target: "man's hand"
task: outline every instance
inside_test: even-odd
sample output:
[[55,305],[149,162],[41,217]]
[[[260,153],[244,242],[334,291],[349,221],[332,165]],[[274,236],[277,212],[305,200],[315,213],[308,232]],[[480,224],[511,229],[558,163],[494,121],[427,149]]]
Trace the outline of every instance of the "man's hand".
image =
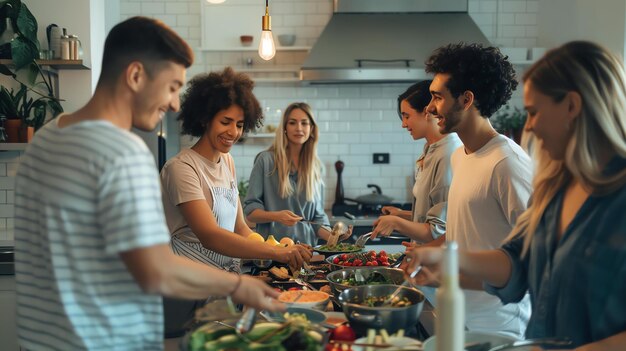
[[259,310],[276,311],[286,311],[286,305],[276,300],[279,294],[276,290],[259,280],[245,275],[240,276],[241,281],[232,295],[233,301],[234,301]]
[[303,218],[288,210],[283,210],[281,211],[276,211],[275,214],[275,221],[287,226],[293,226],[303,219]]
[[440,285],[440,263],[443,258],[443,253],[442,249],[434,247],[417,247],[413,248],[407,248],[405,260],[401,264],[400,269],[404,270],[407,275],[410,275],[420,264],[422,267],[420,272],[412,281],[412,283],[417,285],[432,286],[436,287]]

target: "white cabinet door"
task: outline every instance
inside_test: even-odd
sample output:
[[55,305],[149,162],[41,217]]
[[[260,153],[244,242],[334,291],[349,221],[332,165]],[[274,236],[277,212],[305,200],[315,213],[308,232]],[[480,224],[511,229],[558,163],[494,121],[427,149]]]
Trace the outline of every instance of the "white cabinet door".
[[15,280],[14,276],[0,276],[0,349],[8,351],[18,351],[19,349],[17,338],[16,317],[16,303]]

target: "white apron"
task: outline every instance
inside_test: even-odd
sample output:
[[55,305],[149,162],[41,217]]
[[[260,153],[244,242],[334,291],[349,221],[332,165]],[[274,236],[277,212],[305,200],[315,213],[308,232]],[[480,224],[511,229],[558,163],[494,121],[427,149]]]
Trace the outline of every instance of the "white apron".
[[[200,242],[191,242],[182,240],[177,233],[172,237],[171,244],[174,253],[184,256],[199,262],[206,264],[231,272],[240,273],[241,269],[240,264],[241,259],[229,257],[205,248]],[[219,226],[224,229],[233,232],[235,227],[239,199],[237,186],[235,181],[231,180],[230,184],[230,188],[214,186],[205,174],[201,173],[211,192],[213,200],[212,207],[213,214]],[[223,161],[220,164],[230,172]],[[232,174],[230,178],[233,179]]]

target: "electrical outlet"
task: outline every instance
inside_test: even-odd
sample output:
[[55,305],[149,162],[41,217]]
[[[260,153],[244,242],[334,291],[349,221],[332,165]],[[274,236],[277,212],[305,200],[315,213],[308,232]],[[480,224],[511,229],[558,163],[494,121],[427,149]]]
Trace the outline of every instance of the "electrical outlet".
[[389,164],[390,157],[389,153],[374,153],[373,156],[373,163],[376,164]]

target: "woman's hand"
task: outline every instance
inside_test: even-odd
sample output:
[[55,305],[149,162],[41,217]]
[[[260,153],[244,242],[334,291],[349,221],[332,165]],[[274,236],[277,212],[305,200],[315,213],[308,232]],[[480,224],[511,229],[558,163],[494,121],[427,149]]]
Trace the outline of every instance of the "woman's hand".
[[232,297],[234,301],[259,310],[278,311],[286,311],[286,305],[276,300],[279,294],[276,290],[259,280],[245,275],[240,276],[241,281],[238,286],[232,294]]
[[387,215],[385,216],[381,216],[373,222],[373,228],[372,232],[371,239],[375,239],[378,235],[383,237],[388,236],[397,228],[397,221],[401,218],[391,215]]
[[303,219],[303,218],[288,210],[281,210],[283,211],[278,211],[274,212],[274,217],[275,215],[274,221],[275,221],[287,226],[293,226]]
[[406,275],[410,275],[420,264],[422,267],[420,272],[411,282],[414,284],[428,286],[439,286],[440,282],[440,263],[443,258],[443,250],[438,247],[420,247],[408,248],[407,246],[406,256],[400,267],[405,271]]
[[402,210],[399,208],[392,206],[383,206],[381,210],[381,213],[384,215],[399,216]]
[[351,237],[352,236],[353,226],[354,225],[348,225],[348,229],[347,229],[346,233],[345,233],[338,238],[338,242],[341,241],[343,241]]
[[274,260],[283,263],[287,263],[292,270],[298,270],[302,267],[304,262],[309,262],[312,256],[312,249],[309,245],[298,244],[287,247],[275,247],[275,256]]

